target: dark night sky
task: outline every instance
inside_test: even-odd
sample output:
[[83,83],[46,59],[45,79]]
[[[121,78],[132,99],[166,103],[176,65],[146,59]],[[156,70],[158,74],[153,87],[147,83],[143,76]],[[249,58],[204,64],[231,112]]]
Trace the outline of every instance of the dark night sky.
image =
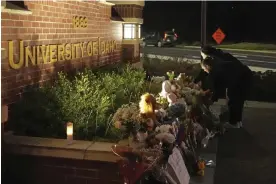
[[[219,26],[226,34],[225,42],[253,42],[272,43],[276,43],[276,2],[237,2],[239,1],[231,2],[212,2],[207,2],[207,39],[212,40],[212,34]],[[162,32],[174,28],[179,35],[179,38],[183,41],[200,41],[201,13],[201,2],[169,1],[166,2],[162,1],[146,1],[144,9],[144,20],[143,31],[149,30]]]

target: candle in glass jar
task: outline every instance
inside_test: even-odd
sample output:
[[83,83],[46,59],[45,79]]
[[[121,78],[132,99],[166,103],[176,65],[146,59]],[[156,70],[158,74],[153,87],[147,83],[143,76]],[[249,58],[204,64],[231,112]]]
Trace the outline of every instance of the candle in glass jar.
[[68,141],[72,141],[73,139],[73,123],[69,122],[67,124],[67,131],[66,129],[67,135],[67,139]]

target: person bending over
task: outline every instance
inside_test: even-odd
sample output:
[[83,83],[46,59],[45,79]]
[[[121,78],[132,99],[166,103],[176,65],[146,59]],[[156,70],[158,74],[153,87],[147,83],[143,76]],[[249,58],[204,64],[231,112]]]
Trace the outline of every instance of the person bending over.
[[[236,62],[241,64],[241,62],[236,58],[232,55],[226,52],[224,52],[220,49],[210,46],[205,46],[201,48],[201,62],[207,57],[211,57],[222,62],[225,61],[231,61]],[[213,102],[217,101],[219,97],[225,96],[225,90],[222,88],[219,89],[218,87],[215,92],[212,88],[211,90],[209,85],[210,81],[208,75],[209,74],[202,69],[201,70],[196,78],[195,77],[194,83],[200,85],[204,91],[208,91],[213,90],[212,99]]]
[[229,123],[225,124],[226,128],[238,128],[242,127],[242,117],[244,102],[246,99],[250,86],[252,77],[252,73],[250,69],[245,65],[240,62],[236,62],[235,60],[225,61],[222,62],[215,58],[209,57],[208,56],[201,62],[201,66],[204,71],[208,73],[209,78],[212,83],[212,88],[215,92],[221,89],[226,89],[226,98],[228,101],[229,119]]

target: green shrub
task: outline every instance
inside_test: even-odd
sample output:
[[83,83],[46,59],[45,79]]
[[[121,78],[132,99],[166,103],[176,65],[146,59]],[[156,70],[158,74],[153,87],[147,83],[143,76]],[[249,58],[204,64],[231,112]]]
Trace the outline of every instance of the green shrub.
[[49,137],[65,137],[65,124],[69,121],[74,123],[74,135],[76,139],[86,139],[90,140],[96,137],[110,138],[114,140],[120,136],[111,124],[111,118],[113,114],[121,105],[132,102],[137,102],[143,92],[145,86],[144,81],[145,76],[144,72],[128,66],[120,70],[109,72],[92,72],[92,70],[86,70],[77,74],[75,78],[71,79],[63,73],[58,73],[58,78],[52,86],[48,86],[32,90],[24,94],[24,97],[17,103],[13,105],[9,125],[16,133],[23,135]]

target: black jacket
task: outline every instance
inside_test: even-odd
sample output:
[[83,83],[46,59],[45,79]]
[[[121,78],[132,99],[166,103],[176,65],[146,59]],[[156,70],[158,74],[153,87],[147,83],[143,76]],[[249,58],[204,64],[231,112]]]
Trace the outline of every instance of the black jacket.
[[219,62],[221,61],[216,61],[209,74],[210,79],[212,82],[211,88],[215,91],[219,91],[222,89],[226,89],[226,88],[232,91],[238,90],[242,90],[248,86],[247,84],[251,81],[252,72],[251,71],[248,67],[240,62],[236,62],[235,60],[230,60],[232,61],[227,61]]

